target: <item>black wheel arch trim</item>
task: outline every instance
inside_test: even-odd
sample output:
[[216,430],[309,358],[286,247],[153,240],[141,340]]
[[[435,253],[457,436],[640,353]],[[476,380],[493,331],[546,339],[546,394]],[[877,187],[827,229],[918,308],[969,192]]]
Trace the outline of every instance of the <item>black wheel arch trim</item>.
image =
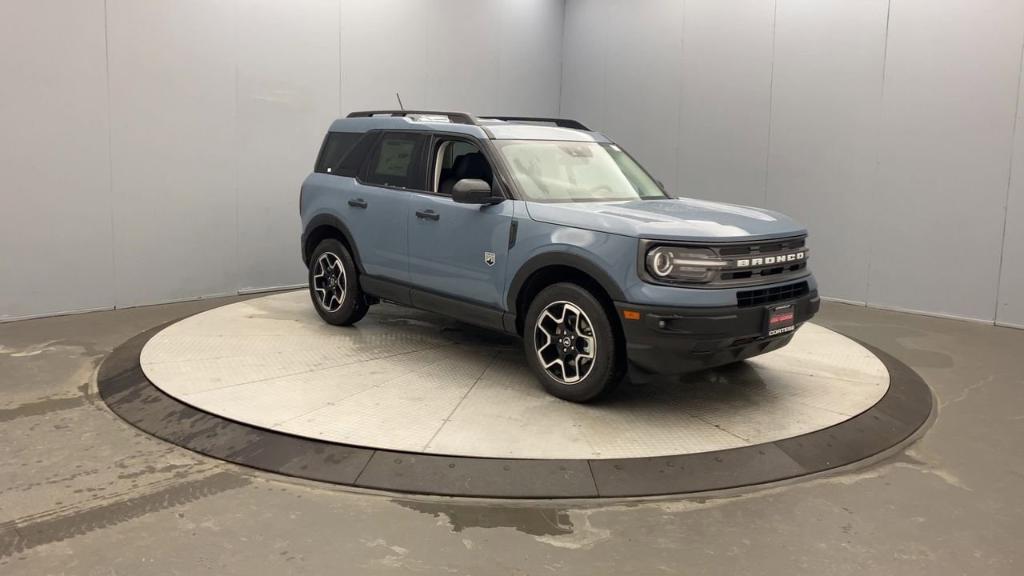
[[339,217],[329,213],[322,213],[313,217],[306,226],[301,236],[301,246],[303,263],[308,267],[311,256],[315,246],[307,246],[309,238],[316,230],[324,228],[331,228],[337,231],[344,239],[351,252],[352,257],[357,269],[361,274],[364,270],[361,261],[358,248],[349,229]]
[[562,266],[576,269],[594,279],[597,283],[613,301],[625,301],[625,295],[618,283],[599,266],[584,256],[571,252],[545,252],[529,258],[519,269],[514,276],[508,290],[507,303],[509,313],[514,315],[518,314],[517,305],[520,294],[528,279],[537,272],[545,268],[555,266]]

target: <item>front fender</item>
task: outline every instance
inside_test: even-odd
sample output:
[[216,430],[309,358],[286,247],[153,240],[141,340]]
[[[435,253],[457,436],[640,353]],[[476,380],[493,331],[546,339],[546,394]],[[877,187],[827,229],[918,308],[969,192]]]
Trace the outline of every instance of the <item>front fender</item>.
[[506,297],[507,309],[514,312],[518,297],[528,278],[536,272],[548,266],[567,266],[579,270],[594,279],[614,301],[624,299],[626,279],[634,264],[636,251],[636,239],[615,235],[573,228],[557,227],[532,221],[526,231],[522,225],[519,236],[520,240],[513,251],[514,271]]

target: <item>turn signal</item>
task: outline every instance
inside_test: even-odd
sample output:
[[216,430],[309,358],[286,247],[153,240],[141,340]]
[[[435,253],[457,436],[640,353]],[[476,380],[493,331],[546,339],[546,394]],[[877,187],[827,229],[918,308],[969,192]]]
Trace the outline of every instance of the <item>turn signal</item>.
[[628,310],[623,310],[623,315],[624,319],[629,320],[639,320],[641,316],[640,312],[636,311]]

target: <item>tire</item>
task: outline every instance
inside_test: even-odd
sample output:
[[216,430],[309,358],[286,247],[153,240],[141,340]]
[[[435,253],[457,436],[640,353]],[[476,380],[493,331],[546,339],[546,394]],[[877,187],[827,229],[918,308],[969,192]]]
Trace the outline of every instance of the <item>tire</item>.
[[557,283],[542,290],[530,303],[524,323],[523,343],[528,364],[547,391],[558,398],[574,402],[588,402],[612,391],[624,377],[625,369],[624,348],[605,308],[597,298],[581,286],[570,283]]
[[359,286],[358,271],[347,248],[336,239],[325,239],[319,243],[314,251],[308,266],[308,287],[314,307],[322,319],[329,324],[340,326],[352,325],[364,317],[369,309],[369,305]]

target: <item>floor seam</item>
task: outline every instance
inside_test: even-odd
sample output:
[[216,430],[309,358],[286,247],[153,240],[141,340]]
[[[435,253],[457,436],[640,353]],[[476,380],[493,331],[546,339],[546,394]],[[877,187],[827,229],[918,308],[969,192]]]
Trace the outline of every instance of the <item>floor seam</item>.
[[409,376],[425,370],[451,358],[451,356],[445,356],[443,358],[416,369],[378,383],[359,391],[333,399],[325,405],[292,417],[279,421],[272,426],[276,427],[291,422],[299,418],[305,417],[334,405],[335,403],[347,400],[364,393]]
[[695,414],[691,414],[692,417],[712,427],[738,439],[741,440],[749,445],[753,445],[755,443],[753,441],[712,422],[707,420],[699,415]]
[[421,450],[422,452],[426,452],[431,443],[434,441],[441,431],[447,425],[451,418],[482,378],[491,368],[502,351],[498,350],[493,354],[489,362],[460,399],[456,405],[447,416],[443,419],[442,424],[435,432]]
[[373,459],[380,451],[375,449],[374,449],[363,465],[359,472],[356,476],[352,481],[354,485],[358,485],[359,481]]
[[597,497],[601,497],[600,489],[598,487],[596,479],[596,476],[592,467],[592,459],[587,459],[586,461],[591,478],[594,488],[594,492]]
[[[362,363],[388,359],[394,357],[443,348],[449,346],[453,346],[456,344],[443,344],[441,345],[404,352],[372,358],[371,359],[346,362],[329,366],[290,373],[217,387],[182,395],[182,397],[187,397],[205,393],[224,390],[240,386],[264,382],[333,369]],[[161,387],[154,382],[159,389]],[[148,375],[145,376],[149,379]]]

